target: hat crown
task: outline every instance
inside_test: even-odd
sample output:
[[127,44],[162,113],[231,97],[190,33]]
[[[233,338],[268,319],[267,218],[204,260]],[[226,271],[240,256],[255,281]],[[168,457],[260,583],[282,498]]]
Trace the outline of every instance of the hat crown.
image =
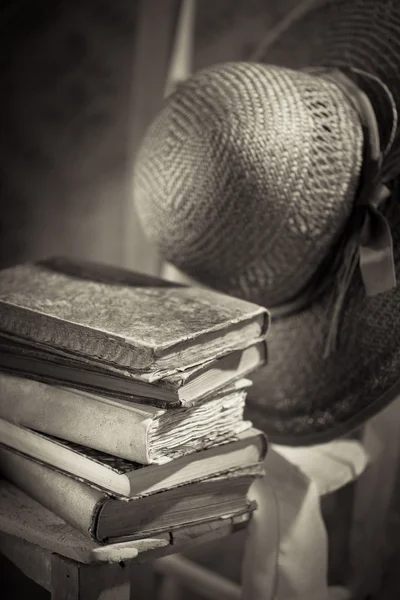
[[[296,69],[313,67],[352,68],[365,73],[357,78],[357,83],[367,94],[373,106],[378,121],[382,147],[385,148],[391,136],[393,125],[393,111],[388,101],[388,97],[374,79],[375,77],[388,88],[400,113],[400,2],[396,0],[314,0],[311,6],[296,18],[288,19],[285,27],[278,27],[268,37],[268,43],[259,49],[257,60]],[[400,134],[397,126],[397,135],[389,156],[385,162],[384,172],[392,178],[400,175]]]
[[180,86],[168,100],[146,135],[135,167],[134,192],[139,214],[147,232],[158,244],[165,258],[199,281],[223,291],[271,306],[287,301],[303,288],[338,235],[351,210],[361,168],[363,143],[361,125],[355,109],[335,84],[315,75],[256,63],[226,63],[202,70]]

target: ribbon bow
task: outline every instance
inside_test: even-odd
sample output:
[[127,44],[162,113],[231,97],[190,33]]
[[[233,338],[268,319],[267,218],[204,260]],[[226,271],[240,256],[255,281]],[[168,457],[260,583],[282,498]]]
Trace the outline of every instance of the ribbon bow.
[[358,112],[364,133],[364,157],[361,184],[355,202],[352,218],[352,230],[349,236],[354,238],[348,245],[349,254],[341,257],[343,266],[336,274],[336,282],[337,292],[325,354],[326,357],[336,348],[339,320],[347,292],[357,266],[359,267],[366,295],[371,296],[388,291],[396,287],[396,276],[392,237],[388,221],[379,209],[392,193],[385,183],[382,176],[382,166],[384,153],[381,153],[379,131],[374,110],[366,94],[342,71],[335,70],[322,74],[338,85],[347,96]]
[[390,91],[380,80],[370,74],[351,69],[349,70],[373,79],[381,86],[390,101],[393,116],[392,133],[385,151],[381,152],[378,124],[373,108],[366,94],[345,74],[344,70],[323,68],[310,68],[305,71],[324,77],[339,86],[357,111],[362,125],[364,138],[364,153],[362,174],[352,213],[339,240],[301,293],[283,306],[273,308],[272,315],[279,318],[300,312],[309,306],[333,284],[334,290],[331,303],[328,308],[331,312],[331,316],[324,357],[328,357],[336,348],[340,320],[346,297],[357,267],[360,271],[366,295],[371,296],[388,291],[396,286],[396,278],[392,236],[388,221],[380,211],[382,205],[392,193],[382,175],[382,163],[393,142],[397,129],[397,113],[396,106]]
[[385,185],[380,183],[375,188],[364,211],[366,211],[361,232],[359,250],[359,262],[360,270],[365,290],[367,296],[371,296],[388,291],[396,286],[396,276],[393,249],[393,243],[389,224],[387,220],[379,211],[379,205],[387,199],[390,195],[390,191]]

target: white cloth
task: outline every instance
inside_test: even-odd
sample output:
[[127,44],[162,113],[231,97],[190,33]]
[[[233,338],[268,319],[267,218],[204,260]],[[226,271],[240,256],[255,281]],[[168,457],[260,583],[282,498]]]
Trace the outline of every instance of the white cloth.
[[342,588],[328,588],[327,576],[328,562],[328,539],[321,513],[320,496],[337,490],[360,476],[366,468],[370,458],[363,444],[355,440],[340,439],[329,443],[303,448],[293,448],[281,446],[271,446],[265,461],[266,476],[254,483],[250,491],[250,496],[257,501],[258,507],[250,526],[243,569],[244,600],[329,600],[342,600],[349,597],[348,591]]
[[257,501],[258,508],[251,523],[243,570],[243,588],[245,600],[328,600],[327,572],[328,564],[327,556],[328,548],[327,533],[321,516],[319,495],[316,483],[272,448],[266,460],[266,477],[255,482],[251,489],[251,497]]

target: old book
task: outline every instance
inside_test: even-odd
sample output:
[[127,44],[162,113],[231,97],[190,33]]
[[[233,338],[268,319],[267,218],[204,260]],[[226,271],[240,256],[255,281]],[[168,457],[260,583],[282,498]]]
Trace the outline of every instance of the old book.
[[252,504],[248,513],[241,511],[226,518],[225,516],[203,523],[191,525],[163,533],[151,538],[144,537],[134,541],[127,540],[119,544],[104,544],[93,541],[40,504],[17,487],[5,479],[0,477],[0,532],[27,539],[32,543],[42,548],[51,547],[53,552],[81,563],[116,562],[132,559],[136,549],[146,560],[147,554],[141,554],[152,550],[165,548],[168,554],[168,546],[174,546],[176,551],[184,548],[189,543],[208,543],[212,540],[230,535],[246,528],[252,515]]
[[0,418],[7,421],[116,456],[144,464],[158,463],[196,451],[233,437],[250,426],[250,422],[242,421],[247,387],[252,383],[248,380],[240,380],[234,383],[221,394],[190,408],[162,409],[147,405],[110,398],[64,387],[50,386],[41,382],[0,373]]
[[164,464],[147,466],[107,454],[76,444],[21,427],[0,419],[0,443],[31,458],[102,488],[114,494],[129,497],[144,496],[229,472],[233,470],[256,467],[266,456],[267,444],[265,436],[261,431],[252,428],[238,435],[235,441],[223,443],[182,457]]
[[178,368],[156,372],[130,371],[108,365],[100,365],[88,359],[79,360],[35,348],[23,342],[0,335],[0,371],[36,379],[53,384],[64,385],[117,397],[164,407],[189,406],[216,392],[225,386],[249,374],[266,363],[266,344],[264,340],[216,359],[208,361],[187,369]]
[[224,476],[216,477],[178,487],[144,497],[129,499],[116,498],[102,491],[17,453],[3,446],[0,450],[0,474],[27,494],[80,531],[99,542],[116,542],[122,539],[134,539],[155,536],[159,533],[192,524],[209,521],[241,511],[245,512],[249,510],[248,489],[256,477],[262,476],[263,472],[260,468],[239,470]]
[[76,357],[87,357],[92,360],[134,370],[156,370],[194,365],[248,346],[250,342],[264,336],[268,330],[269,318],[265,308],[206,289],[180,285],[163,280],[99,264],[69,261],[65,259],[53,259],[45,261],[14,266],[0,272],[0,331],[31,341],[51,351],[59,350]]

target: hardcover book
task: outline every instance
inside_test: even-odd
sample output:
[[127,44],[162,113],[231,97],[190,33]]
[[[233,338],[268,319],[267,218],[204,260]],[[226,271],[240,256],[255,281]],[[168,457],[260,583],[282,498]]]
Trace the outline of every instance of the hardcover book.
[[251,426],[251,422],[243,420],[246,391],[251,384],[249,380],[238,380],[219,394],[190,408],[162,409],[148,405],[125,401],[64,387],[51,386],[34,380],[0,373],[0,418],[15,424],[101,451],[108,454],[144,464],[161,463],[230,439]]
[[141,538],[135,541],[127,540],[117,545],[105,545],[92,540],[67,523],[60,517],[46,508],[10,482],[0,476],[0,530],[5,533],[29,540],[42,547],[48,547],[49,539],[55,553],[61,554],[78,562],[85,563],[125,560],[133,557],[136,549],[142,556],[146,557],[148,551],[175,546],[175,550],[183,548],[189,540],[202,542],[220,538],[245,529],[250,521],[254,504],[250,504],[249,511],[245,513],[241,510],[236,514],[225,515],[213,520],[167,531],[152,538]]
[[260,477],[264,474],[261,468],[237,470],[224,476],[210,478],[143,497],[128,499],[117,498],[0,445],[0,473],[13,484],[78,530],[95,540],[101,542],[117,542],[122,540],[152,537],[165,531],[169,531],[192,524],[211,521],[217,518],[249,511],[251,504],[247,497],[248,489],[256,477]]
[[251,341],[266,335],[269,322],[268,312],[262,307],[206,289],[176,284],[160,279],[94,263],[54,259],[14,266],[0,272],[0,330],[4,333],[23,339],[50,351],[60,351],[76,358],[86,358],[126,369],[151,371],[199,364],[248,346]]
[[220,390],[234,381],[244,377],[266,363],[266,344],[264,340],[253,344],[248,347],[186,369],[180,368],[150,372],[136,371],[129,371],[109,365],[100,365],[88,359],[75,359],[36,348],[21,341],[0,335],[0,370],[7,373],[28,377],[52,384],[70,386],[78,389],[87,390],[111,396],[162,407],[190,406],[209,396],[214,395]]
[[226,474],[237,469],[256,468],[264,459],[267,449],[266,437],[261,431],[251,428],[238,435],[235,441],[220,444],[177,459],[161,465],[151,465],[147,466],[107,454],[76,444],[18,426],[0,419],[0,444],[90,484],[94,484],[112,494],[128,497],[140,497],[219,475]]

